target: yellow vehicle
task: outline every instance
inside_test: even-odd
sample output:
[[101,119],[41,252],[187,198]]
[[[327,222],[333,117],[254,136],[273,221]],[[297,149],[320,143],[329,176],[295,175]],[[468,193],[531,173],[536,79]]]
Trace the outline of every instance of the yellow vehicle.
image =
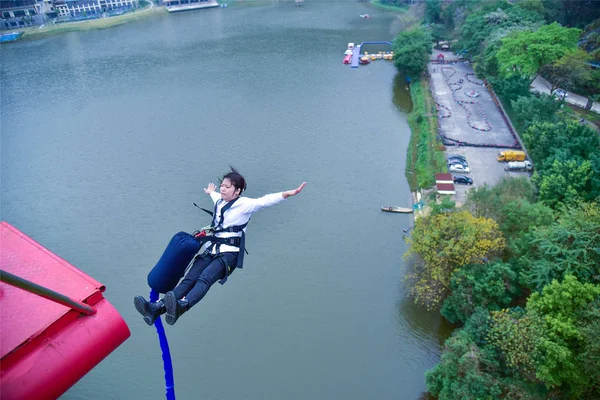
[[497,159],[497,160],[501,162],[516,161],[523,161],[526,159],[526,155],[524,151],[506,150],[508,151],[503,151],[498,154]]

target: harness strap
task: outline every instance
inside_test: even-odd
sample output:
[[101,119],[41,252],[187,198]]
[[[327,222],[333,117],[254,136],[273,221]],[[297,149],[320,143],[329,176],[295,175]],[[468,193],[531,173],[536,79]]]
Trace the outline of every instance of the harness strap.
[[[247,223],[241,225],[231,226],[227,228],[222,227],[225,212],[233,206],[233,205],[239,198],[239,196],[223,206],[221,209],[220,215],[217,215],[218,207],[224,199],[219,200],[215,203],[211,227],[213,236],[197,237],[201,244],[210,241],[212,245],[207,250],[211,251],[216,245],[216,253],[219,253],[220,245],[224,244],[240,248],[239,249],[236,268],[243,268],[243,264],[244,254],[247,253],[245,246],[245,234],[244,229],[248,224],[249,220]],[[241,232],[241,236],[226,238],[217,237],[216,233],[228,232],[235,233]],[[229,271],[226,271],[226,276],[228,275]]]
[[222,225],[224,218],[224,214],[239,198],[240,197],[236,197],[236,198],[226,204],[222,207],[220,215],[218,224],[215,225],[215,221],[217,218],[217,210],[218,206],[223,200],[224,199],[220,199],[215,203],[214,212],[213,214],[214,216],[213,220],[210,226],[218,229],[220,226],[223,230]]

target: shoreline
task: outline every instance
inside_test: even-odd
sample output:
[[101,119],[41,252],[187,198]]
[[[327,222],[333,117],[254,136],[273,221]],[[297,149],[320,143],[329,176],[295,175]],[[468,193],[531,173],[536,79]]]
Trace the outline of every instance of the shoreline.
[[47,24],[40,26],[24,28],[16,30],[16,31],[25,33],[20,40],[35,40],[63,33],[75,31],[83,31],[99,29],[106,29],[124,24],[130,22],[153,16],[166,14],[167,10],[163,7],[152,7],[150,6],[145,8],[136,10],[132,12],[117,16],[94,19],[90,20],[67,22],[55,24]]

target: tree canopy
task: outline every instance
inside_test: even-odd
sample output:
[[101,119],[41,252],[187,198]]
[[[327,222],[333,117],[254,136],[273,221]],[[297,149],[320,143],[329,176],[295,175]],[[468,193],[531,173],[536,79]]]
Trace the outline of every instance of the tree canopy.
[[553,63],[569,53],[574,52],[577,48],[577,43],[581,29],[563,27],[556,22],[549,25],[545,25],[534,31],[525,31],[515,32],[502,39],[502,45],[496,55],[499,67],[499,73],[503,76],[518,75],[528,77],[533,80],[543,66]]
[[487,218],[475,218],[467,211],[437,214],[419,218],[411,235],[407,240],[410,245],[407,257],[414,255],[416,259],[412,264],[413,268],[406,278],[414,282],[411,290],[417,304],[423,305],[429,309],[438,309],[448,294],[452,273],[460,267],[469,264],[480,264],[491,258],[496,257],[504,247],[504,240],[495,221]]
[[425,70],[431,52],[431,48],[433,40],[429,30],[423,27],[413,29],[403,32],[394,39],[393,43],[394,59],[394,63],[399,71],[410,76],[415,77]]

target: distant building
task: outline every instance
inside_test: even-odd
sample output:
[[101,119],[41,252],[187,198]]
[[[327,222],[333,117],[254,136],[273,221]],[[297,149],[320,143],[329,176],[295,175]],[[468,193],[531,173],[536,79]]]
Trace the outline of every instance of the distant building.
[[116,11],[124,11],[130,9],[139,7],[139,0],[54,0],[54,5],[60,17],[76,17],[84,15],[108,13]]
[[71,19],[75,19],[86,16],[99,16],[105,13],[109,15],[126,11],[130,9],[139,7],[139,0],[0,0],[0,29],[12,29],[44,24],[48,20],[58,18],[64,21]]
[[26,27],[38,24],[36,20],[41,18],[36,18],[39,14],[36,8],[37,0],[0,0],[0,13],[2,20],[0,24],[0,29],[12,29]]

